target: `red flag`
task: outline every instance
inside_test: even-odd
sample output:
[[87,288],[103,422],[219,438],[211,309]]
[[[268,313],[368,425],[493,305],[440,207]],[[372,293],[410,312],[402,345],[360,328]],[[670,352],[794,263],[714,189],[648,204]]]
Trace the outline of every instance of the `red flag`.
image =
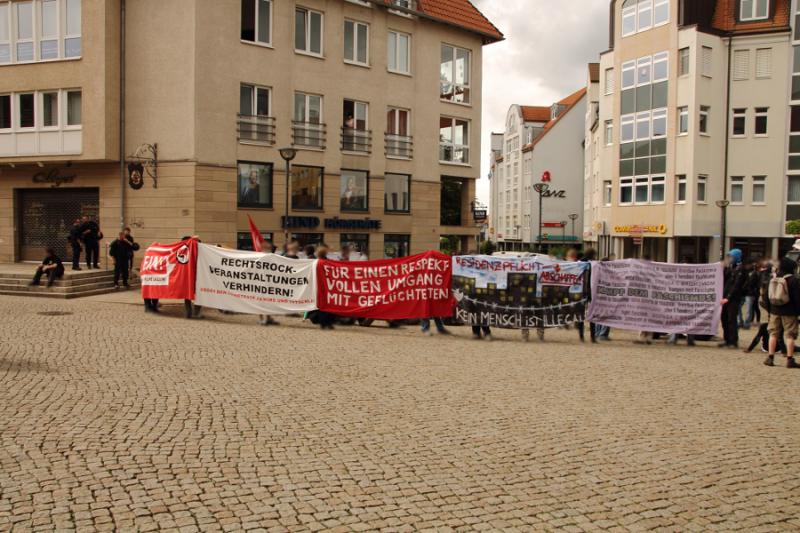
[[249,223],[252,242],[254,251],[258,252],[262,252],[264,247],[265,241],[262,235],[256,226],[249,214],[248,219]]

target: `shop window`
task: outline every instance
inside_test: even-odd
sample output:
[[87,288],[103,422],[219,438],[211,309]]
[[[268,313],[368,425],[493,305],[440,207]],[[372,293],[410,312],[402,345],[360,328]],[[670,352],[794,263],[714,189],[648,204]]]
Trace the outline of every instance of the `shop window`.
[[[237,250],[254,251],[252,240],[251,232],[237,232]],[[267,246],[263,251],[268,253],[272,250],[268,247],[273,243],[273,234],[269,232],[261,232],[261,235],[266,242]]]
[[273,165],[269,163],[245,162],[239,162],[237,165],[238,179],[238,207],[261,208],[268,208],[272,207],[273,176]]
[[362,258],[368,257],[369,251],[369,234],[340,234],[340,249],[344,249],[345,247],[349,247],[351,255],[351,259]]
[[462,213],[463,195],[465,189],[464,180],[460,178],[442,176],[441,180],[440,193],[440,224],[447,226],[460,226],[462,223]]
[[323,183],[324,171],[322,167],[303,166],[299,165],[293,165],[291,169],[291,182],[290,186],[291,202],[292,209],[303,210],[323,210]]
[[406,257],[410,255],[410,235],[398,235],[386,234],[384,237],[384,258],[395,258]]
[[340,208],[342,212],[363,211],[368,211],[369,185],[369,173],[365,171],[351,170],[341,170],[340,195]]

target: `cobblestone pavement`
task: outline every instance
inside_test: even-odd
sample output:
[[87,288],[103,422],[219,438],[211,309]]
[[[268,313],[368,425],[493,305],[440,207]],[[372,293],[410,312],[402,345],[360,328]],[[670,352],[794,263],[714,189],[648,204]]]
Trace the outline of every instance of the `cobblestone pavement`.
[[[627,334],[603,345],[578,345],[575,331],[548,332],[548,342],[520,343],[518,333],[500,332],[495,343],[471,341],[465,328],[454,328],[454,337],[421,338],[416,328],[344,328],[324,333],[293,318],[283,318],[281,327],[258,327],[253,317],[208,312],[205,320],[181,320],[179,306],[167,307],[164,316],[145,316],[140,307],[97,301],[49,301],[1,297],[0,306],[0,531],[152,531],[420,531],[643,531],[800,531],[800,371],[761,366],[761,356],[704,347],[636,346]],[[74,312],[67,316],[41,316],[40,311]]]

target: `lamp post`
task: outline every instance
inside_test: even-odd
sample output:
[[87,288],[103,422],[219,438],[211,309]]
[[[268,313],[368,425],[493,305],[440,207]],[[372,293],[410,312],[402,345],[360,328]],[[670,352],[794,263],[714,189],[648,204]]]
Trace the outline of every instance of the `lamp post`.
[[721,212],[720,255],[720,259],[721,261],[725,259],[725,255],[726,233],[726,228],[727,208],[730,204],[730,200],[726,199],[715,201],[717,207],[721,208]]
[[537,248],[537,252],[541,253],[542,249],[542,216],[543,194],[549,190],[549,184],[541,182],[534,184],[534,190],[538,193],[539,199],[538,226],[538,235],[537,240],[538,244]]
[[562,237],[562,245],[564,245],[566,240],[565,230],[567,223],[566,221],[561,221]]
[[568,217],[570,219],[572,223],[572,236],[573,236],[576,243],[577,245],[578,241],[577,236],[575,232],[575,222],[579,216],[577,213],[572,213],[574,214],[569,214]]
[[289,192],[290,172],[291,170],[290,163],[296,156],[297,150],[290,147],[279,149],[280,155],[285,162],[285,189],[284,216],[283,220],[284,230],[284,244],[285,250],[289,242]]

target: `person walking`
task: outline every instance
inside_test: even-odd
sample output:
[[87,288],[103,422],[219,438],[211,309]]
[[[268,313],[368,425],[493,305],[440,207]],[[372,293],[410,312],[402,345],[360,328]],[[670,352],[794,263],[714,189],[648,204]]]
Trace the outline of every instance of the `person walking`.
[[778,341],[782,332],[787,353],[786,368],[796,368],[800,367],[794,359],[794,344],[798,331],[798,315],[800,311],[800,281],[794,276],[798,264],[787,256],[780,260],[777,271],[769,283],[767,297],[768,308],[770,315],[768,330],[770,335],[768,356],[763,363],[768,366],[774,366],[774,358],[778,345]]
[[746,275],[742,267],[742,253],[740,249],[733,248],[727,254],[725,260],[722,308],[721,318],[725,340],[717,345],[722,348],[738,349],[738,320],[739,310],[741,306]]
[[738,327],[747,330],[749,330],[755,317],[758,304],[758,297],[760,293],[760,277],[755,267],[755,261],[748,260],[743,263],[743,270],[745,275],[745,279],[743,287],[743,304],[739,311],[738,320]]
[[[582,262],[589,263],[584,273],[583,288],[584,308],[587,313],[591,299],[591,262],[596,259],[596,251],[590,248],[586,250],[580,260]],[[581,320],[576,322],[576,327],[578,331],[580,341],[585,343],[585,321]],[[592,343],[597,343],[596,332],[596,325],[590,322],[589,327],[590,339]]]
[[446,328],[443,321],[441,317],[433,317],[431,318],[426,318],[422,319],[421,324],[421,331],[423,335],[432,335],[430,325],[432,319],[438,332],[438,333],[442,335],[449,335],[450,333]]
[[30,285],[33,286],[39,286],[43,275],[47,275],[47,287],[50,287],[54,284],[55,280],[62,277],[65,270],[61,259],[57,256],[52,248],[47,248],[45,257],[37,269]]
[[114,264],[114,289],[120,289],[119,282],[121,280],[125,289],[129,289],[129,276],[130,260],[133,252],[132,247],[126,236],[124,231],[119,233],[118,238],[113,241],[109,248],[109,256],[112,257]]
[[82,270],[80,267],[80,257],[82,249],[81,242],[81,219],[79,218],[74,221],[69,233],[68,240],[70,244],[72,255],[72,271],[78,271]]
[[479,340],[484,339],[488,341],[492,341],[493,339],[491,330],[490,326],[476,325],[472,327],[473,340]]
[[99,269],[99,241],[102,237],[101,231],[97,222],[91,219],[87,214],[82,217],[82,223],[80,228],[81,238],[84,244],[87,268],[90,269],[92,268]]

